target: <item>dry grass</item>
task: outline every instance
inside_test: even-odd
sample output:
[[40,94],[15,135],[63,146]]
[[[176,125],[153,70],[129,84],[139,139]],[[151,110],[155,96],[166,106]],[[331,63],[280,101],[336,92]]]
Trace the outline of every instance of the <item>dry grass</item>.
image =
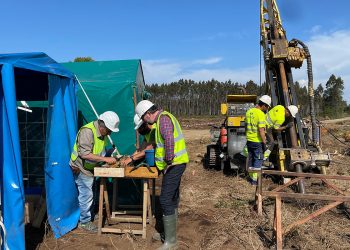
[[[181,202],[179,212],[178,241],[181,249],[274,249],[273,225],[274,211],[274,200],[268,199],[264,201],[264,217],[258,217],[253,207],[255,189],[243,178],[239,176],[225,176],[221,171],[208,171],[203,168],[201,161],[206,149],[206,145],[210,142],[208,130],[192,130],[184,131],[191,160],[182,180]],[[337,207],[306,223],[291,230],[284,238],[284,249],[350,249],[350,210],[343,207]],[[99,237],[76,230],[57,240],[53,238],[52,233],[47,232],[43,242],[37,249],[156,249],[161,244],[153,242],[150,237],[153,231],[153,225],[149,225],[148,236],[146,240],[128,234],[124,235],[115,235],[105,234]],[[324,135],[323,140],[323,150],[333,153],[333,162],[328,172],[332,174],[350,175],[350,157],[342,154],[348,148],[329,135]],[[324,203],[286,200],[282,206],[282,218],[284,227],[320,208]],[[348,121],[341,124],[328,124],[337,136],[342,137],[342,126],[348,126]],[[316,181],[310,182],[306,187],[308,191],[319,192],[325,188]],[[333,181],[340,189],[349,194],[350,190],[350,182],[338,181]],[[276,184],[269,179],[264,179],[264,187],[271,190]],[[347,202],[346,207],[350,206]]]

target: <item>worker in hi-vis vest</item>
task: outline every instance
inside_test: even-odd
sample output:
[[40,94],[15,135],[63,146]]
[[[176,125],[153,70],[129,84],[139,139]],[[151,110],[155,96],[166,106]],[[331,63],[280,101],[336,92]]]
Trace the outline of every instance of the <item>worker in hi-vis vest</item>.
[[147,150],[154,149],[155,145],[155,136],[156,124],[151,125],[146,122],[143,122],[141,118],[136,114],[135,113],[134,119],[135,129],[138,133],[144,137],[140,147],[130,156],[122,160],[121,163],[124,167],[130,164],[134,164],[134,162],[137,162],[145,158],[145,151]]
[[[273,141],[272,133],[273,131],[280,132],[293,126],[293,122],[290,118],[295,118],[297,113],[298,113],[298,107],[294,105],[289,105],[286,109],[285,107],[281,105],[277,105],[271,109],[266,113],[266,121],[268,140]],[[287,123],[283,126],[281,126],[285,123]]]
[[294,124],[293,120],[298,112],[298,108],[294,105],[290,105],[285,108],[284,106],[280,105],[276,105],[276,106],[269,110],[266,114],[266,127],[267,145],[266,150],[264,153],[264,159],[268,158],[276,143],[274,138],[273,135],[274,132],[280,132],[284,130],[288,129],[294,126]]
[[[263,161],[263,154],[265,150],[266,144],[266,128],[265,113],[271,105],[271,98],[267,95],[263,95],[259,100],[257,105],[253,108],[249,109],[246,113],[245,119],[246,129],[246,134],[248,153],[248,165],[249,169],[260,169],[262,165]],[[253,185],[257,185],[258,173],[249,173],[249,182]]]
[[115,112],[107,111],[100,115],[98,120],[89,123],[80,128],[78,132],[71,156],[70,161],[70,165],[73,172],[75,181],[78,191],[78,198],[80,210],[80,221],[78,227],[93,232],[97,232],[97,227],[92,223],[93,215],[93,190],[92,190],[94,179],[93,171],[95,166],[100,162],[105,162],[110,165],[116,163],[116,159],[113,157],[104,157],[105,153],[105,149],[108,140],[108,136],[113,132],[118,132],[119,118]]
[[155,149],[155,162],[157,167],[163,174],[162,187],[160,197],[160,202],[163,215],[162,219],[164,226],[164,233],[155,234],[153,238],[160,240],[164,234],[164,244],[158,249],[172,249],[177,247],[177,239],[176,235],[177,219],[178,215],[177,210],[179,203],[179,198],[181,178],[186,168],[186,164],[189,162],[189,158],[184,138],[181,127],[177,119],[170,113],[159,108],[151,102],[147,100],[143,100],[136,105],[135,112],[143,121],[149,124],[156,124],[155,137],[156,148]]

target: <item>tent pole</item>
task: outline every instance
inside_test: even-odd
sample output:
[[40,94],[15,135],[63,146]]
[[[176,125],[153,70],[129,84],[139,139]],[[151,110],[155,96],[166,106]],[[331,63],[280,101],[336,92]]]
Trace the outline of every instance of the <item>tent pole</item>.
[[[96,111],[86,92],[76,75],[75,76],[75,77],[86,98],[95,115],[97,118],[98,120],[99,118],[99,116]],[[118,150],[111,137],[110,136],[109,134],[108,137],[108,138],[112,146],[115,150],[115,151],[117,154],[117,158],[120,158],[121,156]]]

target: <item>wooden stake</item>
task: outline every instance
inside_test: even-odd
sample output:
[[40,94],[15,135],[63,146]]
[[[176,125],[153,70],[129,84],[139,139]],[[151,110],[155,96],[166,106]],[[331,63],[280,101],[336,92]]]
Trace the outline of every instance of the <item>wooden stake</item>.
[[101,178],[100,182],[100,186],[99,203],[99,209],[98,216],[99,214],[98,223],[98,235],[100,236],[102,232],[101,229],[102,229],[103,215],[103,198],[104,194],[105,178]]
[[329,210],[344,202],[340,202],[336,201],[337,202],[333,202],[323,207],[312,213],[306,217],[295,222],[290,225],[284,230],[284,234],[288,233],[293,227],[300,225],[312,219]]
[[276,204],[275,208],[276,216],[276,234],[277,250],[282,250],[283,245],[282,236],[282,219],[281,212],[282,206],[281,197],[277,196],[276,197]]

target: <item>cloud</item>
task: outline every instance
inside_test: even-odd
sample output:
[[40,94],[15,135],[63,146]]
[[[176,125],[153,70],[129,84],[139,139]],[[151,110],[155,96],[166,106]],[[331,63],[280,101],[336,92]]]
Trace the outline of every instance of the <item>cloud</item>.
[[317,25],[313,26],[310,30],[310,32],[314,34],[320,31],[322,26],[320,25]]
[[[245,82],[249,80],[257,82],[259,81],[259,66],[248,67],[244,68],[232,69],[229,68],[213,69],[208,66],[197,69],[190,68],[191,62],[179,62],[175,63],[170,61],[164,60],[143,60],[142,62],[145,79],[146,83],[168,83],[182,79],[190,79],[196,81],[204,81],[214,79],[220,81],[225,81],[230,80],[240,82]],[[218,59],[211,61],[219,61]],[[202,61],[200,60],[193,60],[196,61]]]
[[[249,67],[239,68],[232,68],[225,66],[221,68],[217,68],[217,64],[225,59],[221,57],[212,57],[205,59],[195,59],[191,61],[159,60],[142,60],[146,83],[167,83],[181,79],[191,79],[197,81],[204,81],[212,79],[223,81],[231,80],[243,83],[252,80],[259,84],[259,65],[253,65]],[[344,93],[344,99],[350,104],[350,30],[340,30],[332,32],[313,34],[309,40],[304,41],[309,48],[312,57],[314,84],[315,89],[321,82],[324,86],[331,74],[341,77],[344,81],[345,86]],[[307,85],[308,81],[307,79],[306,62],[301,69],[293,69],[293,77],[295,81],[299,81],[303,85]],[[264,72],[262,72],[262,81],[265,81]],[[314,31],[322,29],[315,26]]]
[[195,64],[202,64],[206,65],[215,64],[223,60],[222,59],[221,57],[213,57],[211,58],[196,60],[192,63]]
[[[343,79],[345,87],[344,92],[344,99],[350,102],[350,46],[349,48],[350,40],[350,30],[341,30],[333,32],[312,36],[309,40],[305,42],[309,48],[311,55],[313,68],[314,84],[316,89],[318,84],[323,83],[324,86],[331,74],[333,74]],[[306,61],[300,70],[294,70],[294,79],[306,84],[307,84]]]

